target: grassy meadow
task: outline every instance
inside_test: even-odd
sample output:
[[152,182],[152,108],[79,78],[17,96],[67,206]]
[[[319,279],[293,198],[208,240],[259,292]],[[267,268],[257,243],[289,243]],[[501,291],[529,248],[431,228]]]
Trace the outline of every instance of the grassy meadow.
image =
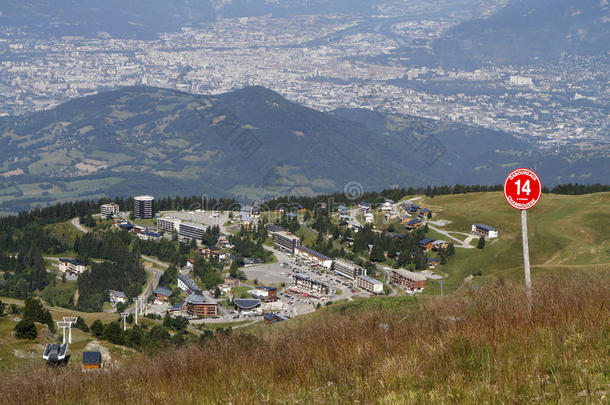
[[610,313],[606,298],[610,292],[610,274],[606,272],[575,272],[550,272],[534,279],[533,310],[529,315],[522,286],[509,280],[502,284],[488,285],[465,295],[449,297],[380,298],[361,303],[330,306],[309,316],[268,327],[250,328],[248,335],[235,330],[230,336],[219,336],[201,343],[166,351],[152,357],[136,354],[120,366],[98,373],[84,372],[74,363],[64,368],[26,367],[0,380],[0,389],[6,404],[103,404],[117,402],[144,404],[161,402],[171,404],[198,403],[377,403],[381,404],[444,403],[607,403],[610,387]]

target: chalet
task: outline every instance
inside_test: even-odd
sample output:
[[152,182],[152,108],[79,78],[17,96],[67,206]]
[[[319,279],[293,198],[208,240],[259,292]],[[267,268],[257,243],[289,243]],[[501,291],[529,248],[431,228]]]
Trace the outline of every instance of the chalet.
[[192,269],[194,266],[195,260],[193,259],[188,259],[187,258],[185,267],[188,269]]
[[385,213],[384,216],[384,220],[388,221],[393,219],[398,218],[398,213],[395,211],[390,211],[389,213]]
[[219,234],[218,239],[218,243],[222,245],[230,243],[229,242],[227,238],[227,235],[223,234]]
[[82,359],[83,363],[83,367],[85,370],[94,369],[100,369],[102,366],[102,354],[98,351],[87,351],[83,353],[83,357]]
[[432,244],[432,249],[433,251],[437,251],[440,249],[446,249],[448,248],[450,244],[448,241],[440,240],[435,240]]
[[407,215],[400,215],[399,214],[398,219],[401,224],[405,224],[412,220],[412,217],[411,217]]
[[134,226],[133,224],[124,222],[126,223],[120,223],[118,224],[118,228],[121,230],[125,230],[129,231],[133,230]]
[[432,245],[435,240],[430,238],[426,238],[419,241],[419,247],[423,249],[424,250],[429,251],[432,249]]
[[365,212],[371,211],[373,207],[372,206],[370,203],[362,202],[361,201],[358,205],[360,211]]
[[434,268],[439,264],[439,260],[435,258],[427,258],[427,263],[428,267],[433,268]]
[[337,211],[341,214],[347,214],[349,212],[349,208],[348,207],[343,205],[339,205],[337,208]]
[[405,208],[408,213],[413,215],[419,213],[421,207],[412,204],[405,207]]
[[495,238],[499,237],[498,236],[498,230],[495,228],[487,225],[481,224],[472,224],[471,233],[479,236],[483,236],[488,239]]
[[430,212],[431,211],[427,208],[423,208],[419,210],[418,216],[421,218],[427,218],[427,217]]
[[380,210],[383,211],[388,212],[392,210],[394,202],[391,200],[385,200],[380,206]]
[[177,284],[178,288],[188,294],[201,294],[202,290],[195,282],[192,278],[187,275],[180,274],[178,275]]
[[294,212],[290,212],[284,215],[289,219],[287,220],[297,220],[298,218],[298,214]]
[[172,291],[168,288],[163,286],[159,286],[153,291],[154,297],[154,303],[159,304],[165,303],[169,301],[169,299],[172,295]]
[[247,214],[242,212],[241,214],[240,212],[240,222],[241,226],[245,228],[249,228],[253,220],[251,215]]
[[348,219],[346,225],[349,229],[353,229],[356,232],[363,228],[361,224],[357,219],[353,218]]
[[364,216],[365,223],[373,223],[374,221],[374,216],[372,212],[371,211],[367,211],[364,215]]
[[296,209],[297,212],[300,213],[304,213],[308,210],[306,208],[299,204],[297,204]]
[[59,271],[63,273],[67,273],[77,275],[83,273],[88,268],[83,264],[75,260],[64,258],[59,258]]
[[218,314],[218,310],[217,303],[207,301],[204,297],[198,294],[192,294],[185,300],[187,314],[193,317],[197,317],[202,318],[204,317],[215,316]]
[[304,246],[296,246],[294,252],[295,256],[313,264],[318,265],[325,268],[330,269],[333,260],[329,257],[324,255]]
[[413,230],[418,228],[423,225],[422,221],[418,219],[412,219],[407,222],[405,227],[406,227],[407,230]]
[[109,300],[112,305],[115,306],[119,303],[126,303],[127,299],[126,295],[122,292],[121,291],[109,290]]
[[263,316],[263,320],[265,325],[270,325],[275,323],[280,322],[285,320],[285,318],[281,316],[274,313],[264,313]]
[[404,234],[400,233],[390,232],[386,232],[384,235],[384,237],[401,240],[404,239]]
[[222,294],[226,294],[232,291],[232,287],[228,285],[223,283],[223,284],[216,285]]
[[392,282],[395,284],[414,292],[418,291],[422,291],[426,285],[426,278],[419,274],[402,269],[396,269],[392,271]]
[[224,279],[224,283],[228,286],[232,287],[236,287],[240,285],[240,280],[237,278],[226,276]]
[[150,240],[159,240],[162,236],[162,234],[156,232],[148,231],[150,230],[146,230],[144,231],[140,231],[137,235],[139,239],[147,241]]
[[263,302],[269,302],[277,300],[277,288],[273,287],[263,286],[257,286],[254,295],[256,298],[260,298]]
[[168,311],[172,314],[175,314],[180,313],[183,311],[184,307],[184,303],[182,302],[178,302],[176,303],[170,307]]
[[206,259],[211,260],[213,259],[219,261],[225,261],[226,259],[226,254],[217,246],[204,246],[204,247],[197,249],[196,248],[196,252],[204,256]]
[[345,212],[347,213],[340,213],[339,216],[340,222],[345,222],[352,219],[352,216],[348,213],[350,212]]
[[234,299],[233,301],[235,308],[236,312],[256,312],[260,311],[261,301],[260,299]]

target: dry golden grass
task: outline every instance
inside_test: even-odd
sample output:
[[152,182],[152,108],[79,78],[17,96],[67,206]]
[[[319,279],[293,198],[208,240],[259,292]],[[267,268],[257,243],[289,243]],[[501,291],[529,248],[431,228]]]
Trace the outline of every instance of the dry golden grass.
[[227,403],[240,404],[263,403],[386,403],[607,403],[610,399],[610,313],[609,309],[610,275],[604,271],[596,273],[556,273],[535,280],[533,313],[529,316],[522,287],[510,282],[482,287],[464,296],[426,299],[423,309],[413,311],[408,308],[336,312],[325,311],[298,323],[298,327],[271,327],[256,336],[239,334],[208,341],[204,344],[169,350],[153,357],[139,356],[126,362],[119,368],[98,373],[84,373],[76,366],[60,369],[30,367],[0,379],[0,392],[5,404],[64,404],[152,403],[187,404]]

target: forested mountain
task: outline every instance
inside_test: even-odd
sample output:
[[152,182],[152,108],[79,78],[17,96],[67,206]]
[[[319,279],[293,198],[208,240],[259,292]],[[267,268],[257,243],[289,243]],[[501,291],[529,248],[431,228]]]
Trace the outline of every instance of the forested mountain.
[[450,29],[439,39],[435,42],[433,48],[442,65],[451,66],[467,66],[490,63],[519,65],[523,63],[542,62],[551,62],[560,58],[563,53],[582,55],[590,55],[607,56],[610,48],[610,6],[607,0],[516,0],[488,16],[467,21]]
[[22,117],[0,119],[0,208],[11,211],[65,199],[80,199],[140,193],[234,196],[241,199],[262,198],[283,194],[307,194],[341,190],[350,182],[358,182],[365,190],[393,186],[422,186],[438,184],[499,184],[512,167],[527,166],[536,169],[549,187],[568,178],[575,182],[589,183],[606,182],[607,168],[603,160],[571,155],[567,158],[540,150],[532,140],[488,129],[415,117],[353,109],[324,113],[292,103],[273,91],[260,87],[249,87],[234,92],[213,96],[197,95],[150,87],[130,87],[68,102],[56,108]]

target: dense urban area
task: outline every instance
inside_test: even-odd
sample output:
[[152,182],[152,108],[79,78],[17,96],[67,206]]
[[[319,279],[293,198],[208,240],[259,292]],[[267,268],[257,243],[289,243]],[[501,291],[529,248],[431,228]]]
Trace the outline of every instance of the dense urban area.
[[604,140],[608,130],[609,72],[605,57],[564,56],[561,62],[528,66],[491,66],[473,70],[441,68],[405,56],[405,49],[427,51],[432,41],[449,27],[459,21],[459,17],[413,18],[367,18],[342,15],[275,18],[269,16],[222,20],[184,28],[180,32],[160,34],[157,40],[133,40],[109,38],[101,32],[99,38],[68,37],[58,38],[32,37],[18,28],[2,27],[0,34],[0,115],[17,115],[52,107],[71,98],[93,94],[108,89],[139,84],[178,89],[186,92],[216,94],[250,85],[261,85],[276,91],[293,101],[321,110],[330,110],[341,107],[362,107],[471,124],[539,137],[541,142],[557,146],[571,140]]

